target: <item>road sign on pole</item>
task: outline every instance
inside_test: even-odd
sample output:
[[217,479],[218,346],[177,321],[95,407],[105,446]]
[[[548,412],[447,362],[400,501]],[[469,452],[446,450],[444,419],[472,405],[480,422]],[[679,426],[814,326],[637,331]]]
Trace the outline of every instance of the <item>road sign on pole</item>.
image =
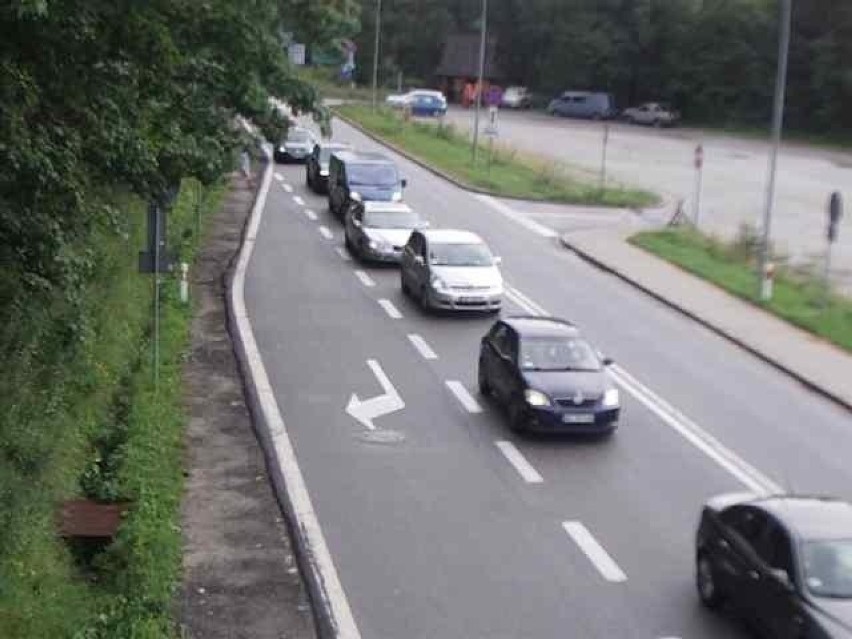
[[701,203],[701,196],[703,177],[704,153],[703,144],[698,144],[695,150],[694,159],[695,173],[694,202],[693,223],[697,229],[699,226]]
[[607,153],[610,130],[610,126],[609,122],[604,122],[603,130],[602,153],[600,180],[600,188],[604,189],[606,185],[607,171]]
[[824,302],[827,304],[830,292],[830,279],[832,252],[833,245],[836,241],[838,234],[838,226],[843,214],[843,205],[841,193],[834,191],[829,198],[828,207],[827,246],[824,273],[824,283],[825,295]]

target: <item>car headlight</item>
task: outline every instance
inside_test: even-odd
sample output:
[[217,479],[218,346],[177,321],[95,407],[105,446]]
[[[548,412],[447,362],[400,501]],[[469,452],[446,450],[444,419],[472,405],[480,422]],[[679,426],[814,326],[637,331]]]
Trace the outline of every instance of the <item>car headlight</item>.
[[323,177],[328,177],[329,173],[330,172],[326,169],[320,169],[319,174]]
[[391,198],[393,202],[398,202],[402,200],[402,192],[400,191],[395,191],[392,196],[392,198]]
[[354,201],[358,201],[358,202],[362,201],[362,197],[359,192],[353,191],[351,192],[350,193],[350,198]]
[[620,401],[619,390],[616,388],[610,388],[605,391],[603,398],[603,406],[609,408],[619,407]]
[[379,244],[374,240],[370,240],[368,245],[371,250],[376,250],[379,246]]
[[537,390],[531,389],[525,389],[525,400],[530,406],[537,407],[546,407],[551,405],[551,401],[547,395]]
[[282,145],[278,147],[279,152],[281,152],[283,153],[287,151],[286,147]]
[[433,275],[430,281],[432,288],[437,291],[445,291],[449,289],[446,284],[438,275]]

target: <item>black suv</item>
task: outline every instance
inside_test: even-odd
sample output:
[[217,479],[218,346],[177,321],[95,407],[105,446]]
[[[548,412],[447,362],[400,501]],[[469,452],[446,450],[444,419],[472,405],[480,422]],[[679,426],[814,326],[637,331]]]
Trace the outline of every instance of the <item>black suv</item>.
[[397,168],[394,162],[382,154],[347,151],[334,151],[331,156],[329,164],[328,189],[329,210],[342,220],[352,201],[402,201],[402,189],[406,186],[406,181],[400,178]]
[[707,607],[716,608],[726,602],[744,617],[747,623],[771,639],[852,639],[852,504],[836,499],[786,495],[763,497],[743,493],[717,496],[706,503],[702,512],[696,538],[696,583],[700,599]]

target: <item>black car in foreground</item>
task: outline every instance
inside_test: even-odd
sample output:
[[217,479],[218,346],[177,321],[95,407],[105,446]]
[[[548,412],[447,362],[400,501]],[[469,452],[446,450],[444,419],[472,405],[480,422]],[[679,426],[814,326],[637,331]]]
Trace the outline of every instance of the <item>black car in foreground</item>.
[[517,316],[498,320],[481,342],[478,372],[479,390],[485,396],[491,396],[508,409],[511,428],[516,432],[525,431],[560,433],[609,434],[617,427],[620,411],[619,394],[605,368],[612,361],[603,357],[584,340],[574,324],[556,318]]
[[752,627],[770,639],[852,639],[852,504],[837,499],[786,495],[762,497],[751,494],[730,494],[716,497],[707,502],[702,512],[696,538],[696,583],[700,600],[711,609],[727,603]]

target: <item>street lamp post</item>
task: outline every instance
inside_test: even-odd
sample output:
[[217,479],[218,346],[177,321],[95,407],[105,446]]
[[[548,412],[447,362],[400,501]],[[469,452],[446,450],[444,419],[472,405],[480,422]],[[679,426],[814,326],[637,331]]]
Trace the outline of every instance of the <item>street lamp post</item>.
[[487,14],[488,0],[482,0],[482,6],[480,42],[478,77],[478,87],[475,104],[473,135],[472,158],[474,164],[477,158],[479,131],[479,122],[482,99],[486,49],[487,19]]
[[782,133],[791,25],[792,0],[780,0],[781,16],[779,47],[772,128],[772,145],[769,161],[769,172],[762,228],[758,271],[759,291],[760,300],[768,301],[771,297],[771,291],[770,246],[772,212],[775,198],[775,187],[778,155],[780,147]]
[[372,80],[372,98],[371,102],[373,111],[375,111],[377,104],[378,63],[379,59],[380,33],[381,12],[382,0],[377,0],[376,8],[375,21],[374,54]]

